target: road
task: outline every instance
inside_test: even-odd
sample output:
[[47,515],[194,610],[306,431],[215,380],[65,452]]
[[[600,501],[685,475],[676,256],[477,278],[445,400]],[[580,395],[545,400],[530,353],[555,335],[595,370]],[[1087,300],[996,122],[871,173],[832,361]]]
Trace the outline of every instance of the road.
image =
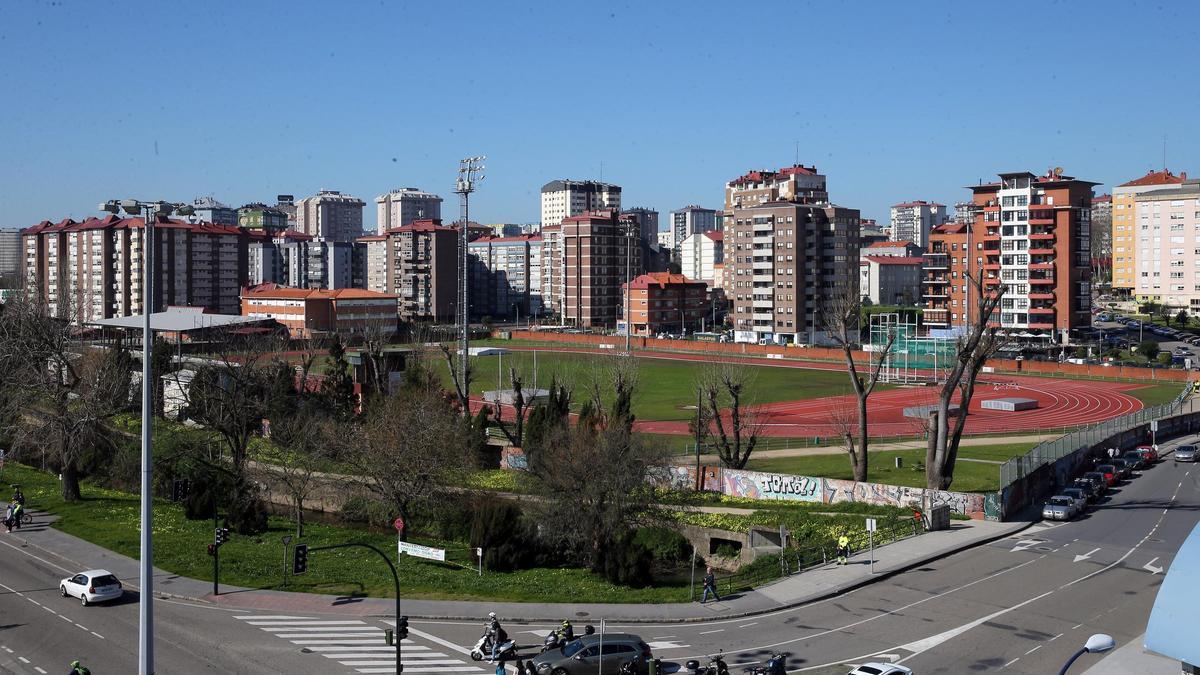
[[[1005,672],[1052,673],[1094,632],[1107,632],[1124,644],[1142,633],[1165,568],[1198,519],[1200,466],[1176,464],[1168,457],[1112,493],[1080,520],[1058,525],[1038,524],[1012,538],[957,554],[829,600],[756,617],[683,624],[607,626],[640,634],[660,657],[676,664],[724,649],[732,666],[766,659],[772,650],[788,651],[790,671],[829,675],[845,673],[848,665],[878,658],[902,661],[919,673]],[[158,673],[394,673],[393,653],[381,640],[387,620],[343,616],[231,611],[202,604],[156,600]],[[23,674],[62,671],[73,657],[84,661],[96,674],[136,672],[137,622],[136,592],[117,605],[86,607],[58,596],[57,582],[74,569],[38,551],[22,550],[0,535],[0,671]],[[412,639],[404,642],[405,673],[487,673],[491,668],[470,661],[465,652],[480,633],[480,622],[412,621]],[[536,646],[552,625],[509,623],[506,629],[523,645]],[[573,617],[578,627],[603,617]],[[1096,661],[1087,656],[1079,671]]]

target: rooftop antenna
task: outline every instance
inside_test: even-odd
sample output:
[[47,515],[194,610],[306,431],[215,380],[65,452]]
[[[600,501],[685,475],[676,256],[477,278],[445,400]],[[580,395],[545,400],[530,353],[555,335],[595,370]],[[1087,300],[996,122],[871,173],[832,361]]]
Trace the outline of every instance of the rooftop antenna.
[[794,143],[795,153],[794,165],[799,165],[799,141],[795,139]]
[[1162,168],[1165,173],[1167,169],[1167,136],[1165,133],[1163,136],[1162,161]]
[[599,172],[599,182],[603,182],[603,162],[601,159],[600,163]]
[[486,167],[481,163],[486,159],[485,155],[460,159],[460,166],[454,192],[461,197],[461,217],[459,237],[459,296],[457,304],[457,319],[460,331],[459,342],[460,353],[459,360],[459,394],[464,416],[470,418],[468,369],[469,329],[469,298],[468,245],[469,195],[474,192],[476,183],[484,178],[483,172]]

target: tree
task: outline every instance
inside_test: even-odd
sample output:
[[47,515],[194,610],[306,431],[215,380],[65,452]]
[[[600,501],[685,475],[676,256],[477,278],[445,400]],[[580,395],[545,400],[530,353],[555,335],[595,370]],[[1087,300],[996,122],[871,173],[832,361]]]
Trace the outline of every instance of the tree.
[[469,465],[467,424],[438,392],[407,389],[375,401],[339,438],[343,456],[354,468],[360,484],[392,508],[394,513],[409,523],[416,506],[436,504],[444,491]]
[[1187,309],[1180,309],[1178,313],[1175,315],[1175,319],[1176,323],[1179,327],[1187,327],[1189,320],[1189,315]]
[[[973,307],[965,331],[956,341],[955,359],[939,392],[937,406],[932,415],[926,455],[926,481],[928,489],[947,490],[951,485],[960,442],[977,378],[987,360],[1003,346],[1005,339],[990,323],[1003,295],[1003,285],[997,283],[996,290],[984,289],[984,272],[977,275],[966,274]],[[950,405],[957,394],[959,411],[951,424]]]
[[1159,312],[1159,304],[1152,301],[1146,301],[1140,306],[1139,310],[1141,314],[1152,317]]
[[1165,366],[1170,366],[1173,360],[1172,354],[1168,352],[1160,352],[1157,356],[1157,361],[1160,365]]
[[272,444],[260,444],[256,457],[256,473],[279,484],[292,502],[297,539],[304,537],[304,506],[319,484],[320,473],[333,454],[334,438],[339,430],[336,422],[325,414],[306,409],[278,420],[272,426]]
[[540,460],[540,449],[551,441],[561,436],[561,432],[569,427],[569,417],[572,398],[572,392],[566,385],[559,382],[556,377],[552,377],[546,399],[532,408],[524,432],[524,443],[523,447],[528,468],[532,471]]
[[494,420],[497,426],[505,435],[509,442],[515,446],[523,447],[526,417],[536,398],[536,391],[534,396],[526,397],[524,388],[525,382],[524,375],[515,367],[510,367],[509,373],[510,385],[512,391],[511,406],[515,410],[511,427],[503,420],[503,406],[500,400],[496,400]]
[[[712,361],[699,372],[697,384],[705,414],[711,421],[710,435],[714,440],[719,458],[725,467],[736,469],[745,468],[756,445],[762,426],[755,415],[747,406],[748,388],[752,378],[752,371],[732,362]],[[728,415],[722,414],[728,408]]]
[[104,349],[81,346],[72,340],[72,328],[68,320],[50,316],[46,305],[33,291],[9,297],[0,316],[0,399],[7,408],[1,416],[16,445],[45,450],[48,464],[61,474],[61,494],[65,501],[80,501],[80,480],[112,454],[117,442],[107,424],[113,416],[132,407],[131,386],[133,359],[120,344]]
[[346,349],[339,334],[333,334],[328,350],[328,368],[321,385],[321,392],[331,412],[342,420],[348,420],[355,414],[358,407],[358,397],[356,393],[350,365],[346,357]]
[[1153,340],[1145,340],[1139,344],[1135,349],[1136,353],[1150,361],[1152,361],[1156,358],[1160,351],[1160,346],[1158,342]]
[[868,446],[869,439],[868,430],[867,402],[879,380],[896,338],[895,331],[889,331],[882,349],[868,353],[872,363],[867,364],[867,373],[861,374],[854,358],[854,351],[860,340],[863,315],[861,301],[857,289],[848,284],[835,290],[823,306],[820,314],[822,323],[828,335],[842,351],[850,380],[857,402],[857,444],[847,428],[843,430],[843,438],[850,459],[854,480],[860,482],[867,482],[869,461]]
[[[470,416],[469,396],[470,385],[473,380],[473,373],[468,354],[456,354],[456,350],[442,343],[440,346],[456,392],[462,414],[466,417]],[[459,373],[458,358],[466,359],[465,378]]]

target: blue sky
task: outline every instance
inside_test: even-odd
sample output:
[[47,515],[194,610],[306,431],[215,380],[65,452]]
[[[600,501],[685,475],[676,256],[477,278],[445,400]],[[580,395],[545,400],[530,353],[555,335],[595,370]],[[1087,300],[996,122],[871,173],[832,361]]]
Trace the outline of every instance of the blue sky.
[[92,215],[99,200],[128,196],[182,200],[210,194],[234,206],[284,193],[306,196],[321,188],[338,189],[368,200],[365,222],[374,223],[373,197],[393,187],[413,186],[443,194],[449,214],[458,212],[451,190],[459,157],[487,154],[487,177],[472,201],[472,218],[485,222],[532,222],[538,218],[538,188],[554,178],[602,178],[623,185],[625,206],[647,205],[666,212],[687,204],[720,205],[724,182],[752,168],[776,168],[799,160],[827,174],[833,200],[885,221],[889,204],[910,199],[962,200],[967,185],[1002,171],[1064,167],[1065,173],[1111,185],[1160,166],[1165,134],[1169,167],[1200,173],[1196,117],[1200,95],[1192,69],[1200,50],[1200,2],[793,2],[747,5],[729,2],[544,3],[244,2],[7,1],[0,7],[0,227],[25,227],[40,220]]

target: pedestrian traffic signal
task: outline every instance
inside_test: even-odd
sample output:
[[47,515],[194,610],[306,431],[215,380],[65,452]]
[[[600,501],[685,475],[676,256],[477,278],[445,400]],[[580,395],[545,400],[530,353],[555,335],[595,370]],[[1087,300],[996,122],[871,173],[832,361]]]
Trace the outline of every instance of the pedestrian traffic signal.
[[215,529],[215,542],[218,547],[229,540],[229,529],[224,527],[220,527]]
[[210,556],[216,556],[216,544],[210,542],[207,546],[207,554]]
[[395,637],[397,641],[407,639],[409,635],[408,626],[408,616],[399,616],[397,620]]
[[297,575],[304,574],[307,570],[307,564],[308,546],[305,544],[297,544],[294,549],[293,568],[293,574]]
[[175,479],[172,484],[172,496],[171,498],[173,502],[180,502],[185,500],[188,496],[190,492],[191,484],[189,479]]

